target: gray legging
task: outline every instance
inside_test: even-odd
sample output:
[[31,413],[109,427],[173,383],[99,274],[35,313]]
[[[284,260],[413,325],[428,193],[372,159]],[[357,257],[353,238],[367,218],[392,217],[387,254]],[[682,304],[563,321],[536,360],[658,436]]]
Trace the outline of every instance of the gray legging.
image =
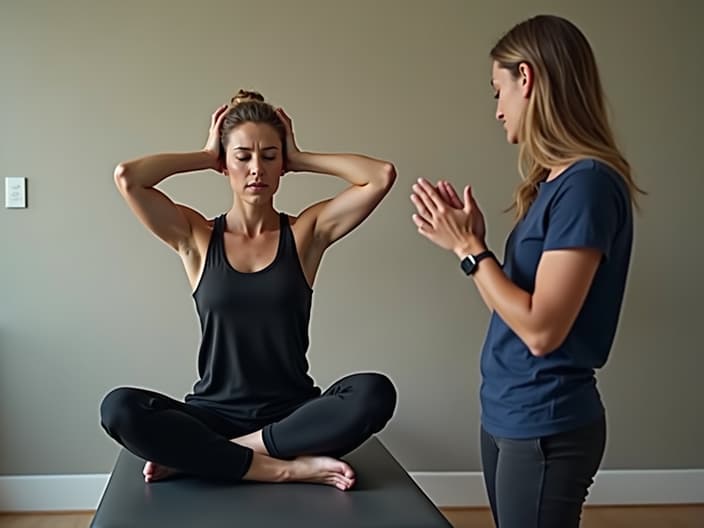
[[139,457],[193,475],[222,480],[239,480],[248,472],[253,454],[252,450],[234,443],[229,440],[263,429],[264,444],[272,456],[284,459],[302,455],[326,455],[339,457],[355,449],[373,434],[381,430],[392,416],[396,403],[396,392],[392,383],[387,377],[376,373],[362,373],[348,376],[336,382],[320,396],[305,403],[284,418],[274,423],[236,423],[213,411],[178,401],[161,394],[137,388],[118,388],[107,394],[101,405],[101,423],[106,432],[121,445]]
[[484,478],[492,512],[497,528],[579,528],[582,507],[604,453],[606,434],[605,418],[601,417],[597,422],[573,431],[537,438],[519,440],[494,437],[481,428],[481,449]]

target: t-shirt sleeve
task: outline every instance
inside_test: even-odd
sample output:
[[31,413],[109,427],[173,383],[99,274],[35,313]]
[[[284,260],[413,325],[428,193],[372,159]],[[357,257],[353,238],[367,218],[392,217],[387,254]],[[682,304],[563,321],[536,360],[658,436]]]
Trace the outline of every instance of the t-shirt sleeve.
[[560,188],[550,206],[548,218],[548,225],[543,250],[552,250],[576,248],[590,248],[599,250],[608,258],[612,244],[622,221],[622,209],[623,193],[610,175],[597,169],[590,169],[573,173]]

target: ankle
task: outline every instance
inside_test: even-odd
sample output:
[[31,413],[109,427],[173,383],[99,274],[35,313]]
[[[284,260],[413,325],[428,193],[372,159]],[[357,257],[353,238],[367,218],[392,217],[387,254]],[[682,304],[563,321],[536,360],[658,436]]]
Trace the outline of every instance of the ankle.
[[266,458],[270,473],[274,482],[288,482],[294,480],[297,474],[295,463],[294,461],[288,461],[267,457]]
[[281,466],[279,472],[280,482],[288,482],[293,481],[299,478],[298,464],[294,459],[289,461],[281,461]]

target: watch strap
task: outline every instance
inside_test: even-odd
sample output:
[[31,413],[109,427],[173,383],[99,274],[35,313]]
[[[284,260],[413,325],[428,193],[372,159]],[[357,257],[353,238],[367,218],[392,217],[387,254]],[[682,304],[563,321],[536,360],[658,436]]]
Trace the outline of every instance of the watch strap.
[[496,258],[493,252],[489,250],[485,250],[475,255],[467,255],[461,262],[461,267],[466,274],[469,275],[473,274],[476,270],[480,261],[490,257],[495,259]]

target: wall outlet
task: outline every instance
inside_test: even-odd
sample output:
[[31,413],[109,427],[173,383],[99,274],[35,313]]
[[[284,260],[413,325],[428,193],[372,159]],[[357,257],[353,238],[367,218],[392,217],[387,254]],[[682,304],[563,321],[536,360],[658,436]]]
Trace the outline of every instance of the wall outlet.
[[5,177],[5,208],[26,208],[26,178],[22,177]]

